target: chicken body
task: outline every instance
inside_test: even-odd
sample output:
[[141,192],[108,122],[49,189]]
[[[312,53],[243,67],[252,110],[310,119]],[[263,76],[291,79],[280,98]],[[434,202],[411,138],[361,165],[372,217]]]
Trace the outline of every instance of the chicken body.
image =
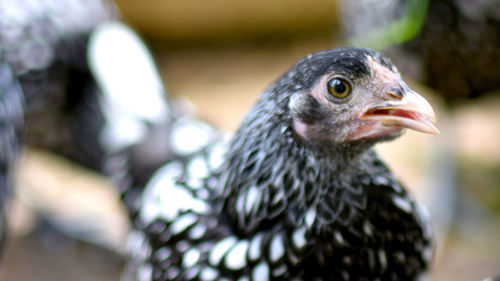
[[174,158],[157,171],[142,193],[138,211],[134,223],[136,229],[129,242],[133,250],[133,258],[129,264],[125,280],[138,280],[417,280],[428,268],[432,254],[431,230],[425,212],[407,193],[371,148],[376,142],[396,138],[405,127],[432,134],[437,132],[431,121],[433,113],[428,104],[405,84],[390,61],[378,53],[364,49],[344,48],[315,53],[301,60],[268,88],[247,115],[233,137],[227,137],[201,121],[185,116],[174,120],[170,137]]

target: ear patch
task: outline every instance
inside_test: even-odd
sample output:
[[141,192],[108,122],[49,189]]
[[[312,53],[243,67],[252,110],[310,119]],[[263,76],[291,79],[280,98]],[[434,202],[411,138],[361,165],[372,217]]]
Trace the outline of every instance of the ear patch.
[[291,96],[289,103],[289,108],[291,112],[293,117],[297,117],[302,121],[306,123],[311,123],[317,120],[321,120],[325,117],[325,113],[321,104],[316,99],[316,98],[309,94],[300,92],[301,93],[296,93]]

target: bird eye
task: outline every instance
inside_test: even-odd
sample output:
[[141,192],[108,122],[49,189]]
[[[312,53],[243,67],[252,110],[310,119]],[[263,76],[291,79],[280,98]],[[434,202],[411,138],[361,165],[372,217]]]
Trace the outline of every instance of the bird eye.
[[344,98],[348,96],[351,92],[352,89],[350,83],[343,79],[339,78],[334,78],[328,82],[328,92],[332,95],[337,98]]

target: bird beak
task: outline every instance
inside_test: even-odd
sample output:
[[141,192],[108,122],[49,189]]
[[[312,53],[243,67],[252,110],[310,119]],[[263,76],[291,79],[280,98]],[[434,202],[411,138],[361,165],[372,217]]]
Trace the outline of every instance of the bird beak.
[[433,110],[429,103],[421,96],[412,90],[407,90],[401,98],[393,97],[391,101],[386,101],[383,103],[371,106],[361,115],[361,119],[368,120],[374,120],[382,122],[383,125],[393,127],[409,128],[420,132],[432,134],[439,134],[439,130],[434,125],[436,118]]

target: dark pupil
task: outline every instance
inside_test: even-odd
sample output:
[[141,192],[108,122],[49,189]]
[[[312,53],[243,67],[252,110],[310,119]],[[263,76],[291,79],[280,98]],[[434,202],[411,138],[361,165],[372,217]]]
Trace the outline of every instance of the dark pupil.
[[333,87],[334,87],[335,92],[340,93],[344,93],[346,90],[346,86],[338,80],[335,80],[334,83]]

